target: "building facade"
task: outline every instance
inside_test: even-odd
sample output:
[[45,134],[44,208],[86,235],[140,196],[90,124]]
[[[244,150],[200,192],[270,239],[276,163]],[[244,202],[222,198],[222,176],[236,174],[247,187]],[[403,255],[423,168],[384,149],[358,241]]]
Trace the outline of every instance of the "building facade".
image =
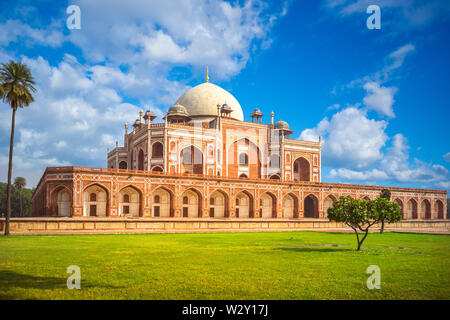
[[[227,91],[209,82],[208,77],[206,82],[186,91],[168,111],[160,123],[155,122],[155,117],[150,111],[142,112],[130,128],[125,124],[124,144],[116,147],[107,153],[107,168],[63,167],[53,167],[47,168],[33,195],[33,216],[101,217],[192,218],[227,219],[325,219],[328,207],[342,195],[370,199],[377,198],[384,187],[321,183],[321,141],[303,141],[289,138],[292,133],[287,122],[280,120],[275,123],[273,111],[268,124],[262,123],[263,115],[258,108],[251,113],[252,122],[244,121],[242,108],[237,100]],[[446,191],[387,187],[392,192],[392,200],[399,204],[404,219],[444,219],[446,210]]]

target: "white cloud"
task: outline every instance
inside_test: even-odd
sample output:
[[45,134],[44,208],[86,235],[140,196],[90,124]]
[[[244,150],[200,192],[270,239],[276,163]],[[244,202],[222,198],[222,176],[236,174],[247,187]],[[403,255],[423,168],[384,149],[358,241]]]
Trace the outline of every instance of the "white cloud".
[[385,121],[377,121],[373,119],[369,119],[364,111],[353,107],[349,107],[333,115],[330,121],[325,117],[315,128],[303,130],[299,139],[306,140],[317,140],[318,136],[324,137],[323,148],[323,153],[324,161],[327,166],[341,165],[352,166],[359,168],[363,168],[382,158],[381,148],[384,146],[388,138],[384,131],[387,125]]
[[447,153],[443,155],[443,159],[447,162],[450,162],[450,152]]
[[375,169],[364,171],[359,171],[343,168],[333,169],[330,171],[329,178],[342,178],[346,180],[355,180],[360,181],[367,180],[384,180],[389,178],[385,172],[381,170]]
[[64,37],[61,26],[54,22],[49,25],[44,29],[33,28],[26,24],[18,20],[7,20],[6,22],[0,24],[0,30],[3,30],[0,34],[0,45],[5,47],[12,43],[16,43],[20,41],[23,44],[30,46],[37,44],[53,47],[58,47],[64,42]]
[[393,87],[384,87],[375,82],[367,82],[363,87],[366,91],[366,95],[363,100],[365,106],[370,110],[374,110],[378,112],[391,118],[395,116],[393,109],[394,97],[397,88]]

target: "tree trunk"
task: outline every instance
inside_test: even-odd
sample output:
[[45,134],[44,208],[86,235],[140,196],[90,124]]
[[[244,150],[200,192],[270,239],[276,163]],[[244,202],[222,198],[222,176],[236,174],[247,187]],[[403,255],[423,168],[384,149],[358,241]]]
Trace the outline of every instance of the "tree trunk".
[[361,240],[362,241],[358,241],[358,246],[357,251],[360,251],[360,249],[364,241],[368,234],[368,227],[365,231],[365,234]]
[[23,215],[23,204],[22,195],[22,191],[19,191],[20,205],[20,215],[18,216],[22,217]]
[[10,228],[11,206],[11,182],[12,172],[13,150],[14,135],[15,125],[15,116],[17,108],[13,106],[12,120],[11,127],[10,150],[9,155],[8,176],[7,191],[7,208],[5,224],[5,235],[9,235],[10,233]]
[[384,230],[384,226],[385,222],[383,219],[381,222],[380,234],[383,234]]

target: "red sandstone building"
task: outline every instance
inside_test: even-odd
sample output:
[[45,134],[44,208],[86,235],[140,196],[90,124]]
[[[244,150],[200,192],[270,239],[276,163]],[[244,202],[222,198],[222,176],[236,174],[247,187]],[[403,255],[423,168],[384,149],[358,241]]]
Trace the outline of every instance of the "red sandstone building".
[[[156,117],[149,111],[140,113],[130,133],[125,123],[124,146],[113,149],[107,156],[108,168],[64,167],[50,167],[46,169],[33,195],[33,217],[108,217],[164,219],[181,218],[218,219],[235,221],[239,219],[275,219],[294,220],[326,218],[326,209],[343,194],[358,198],[373,199],[379,196],[382,187],[374,186],[321,183],[321,141],[303,141],[289,138],[292,133],[287,122],[282,121],[274,122],[274,115],[272,111],[269,124],[262,123],[262,113],[256,108],[251,115],[252,122],[243,121],[243,111],[237,100],[228,92],[209,82],[205,82],[185,92],[168,111],[162,123],[154,123]],[[392,199],[399,204],[404,219],[413,220],[443,219],[446,211],[446,191],[387,187],[392,192]]]

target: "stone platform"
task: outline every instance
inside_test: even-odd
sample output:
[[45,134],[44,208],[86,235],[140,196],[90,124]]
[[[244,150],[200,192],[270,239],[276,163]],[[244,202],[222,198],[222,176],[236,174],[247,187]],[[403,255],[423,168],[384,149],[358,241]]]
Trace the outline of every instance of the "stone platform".
[[[183,232],[227,232],[252,231],[256,232],[273,231],[295,231],[304,230],[345,232],[351,229],[344,225],[324,219],[224,219],[198,218],[110,218],[73,218],[51,217],[38,217],[34,218],[11,218],[10,230],[12,234],[88,234],[107,233],[111,234],[128,233],[160,233]],[[385,226],[386,231],[449,234],[450,230],[450,220],[429,221],[425,220],[403,220],[403,221]],[[3,232],[5,225],[5,218],[0,218],[0,228]]]

